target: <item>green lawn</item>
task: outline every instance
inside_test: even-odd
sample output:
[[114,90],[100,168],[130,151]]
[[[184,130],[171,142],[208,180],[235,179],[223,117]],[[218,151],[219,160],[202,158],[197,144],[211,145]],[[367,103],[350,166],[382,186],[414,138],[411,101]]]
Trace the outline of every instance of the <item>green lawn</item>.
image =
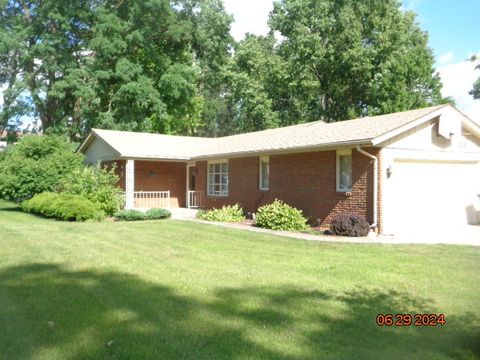
[[[64,223],[40,218],[17,211],[11,204],[0,202],[0,359],[350,359],[475,359],[480,357],[480,248],[464,246],[361,245],[308,242],[173,220],[130,223]],[[379,327],[374,323],[377,313],[445,313],[447,322],[444,327]]]

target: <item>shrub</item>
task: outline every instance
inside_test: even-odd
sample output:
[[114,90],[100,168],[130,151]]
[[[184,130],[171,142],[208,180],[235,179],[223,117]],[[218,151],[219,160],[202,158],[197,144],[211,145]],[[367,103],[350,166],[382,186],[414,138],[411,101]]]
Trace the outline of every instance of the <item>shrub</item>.
[[78,195],[50,193],[45,193],[37,194],[32,199],[22,202],[21,206],[24,211],[43,215],[47,217],[53,217],[61,220],[74,221],[83,221],[92,219],[99,220],[103,218],[103,213],[97,206],[87,199]]
[[362,217],[357,215],[351,214],[341,214],[334,217],[331,222],[330,229],[333,234],[341,236],[355,237],[364,236],[368,235],[370,227],[367,221]]
[[75,169],[61,180],[58,190],[71,194],[81,195],[93,202],[103,211],[108,215],[112,215],[123,206],[123,200],[121,195],[121,191],[117,186],[119,179],[115,172],[115,166],[109,169],[98,164],[95,166],[88,166]]
[[129,210],[122,210],[115,213],[115,219],[118,221],[136,221],[145,220],[164,219],[168,219],[171,215],[170,211],[162,208],[152,208],[145,212],[140,211],[131,209]]
[[244,215],[243,210],[239,204],[224,206],[222,208],[218,209],[215,208],[208,211],[202,210],[197,213],[197,217],[203,220],[221,222],[237,222],[241,221],[245,219]]
[[147,218],[151,220],[156,219],[166,219],[171,217],[171,212],[165,209],[161,208],[151,208],[153,209],[149,209],[146,213]]
[[48,217],[52,217],[54,213],[54,208],[53,206],[54,202],[58,200],[59,194],[55,193],[50,193],[46,192],[44,193],[38,194],[29,200],[24,201],[20,204],[23,211],[31,213],[41,214]]
[[50,135],[38,136],[31,135],[24,137],[16,144],[10,146],[5,150],[5,154],[0,158],[0,198],[20,202],[42,192],[51,192],[55,190],[60,180],[75,169],[82,166],[83,156],[75,153],[73,147],[67,141],[60,137]]
[[114,216],[117,221],[131,221],[146,220],[147,218],[147,214],[141,211],[131,209],[129,210],[123,210],[116,212]]
[[273,203],[260,207],[257,211],[255,219],[255,225],[260,227],[277,230],[300,231],[306,229],[307,225],[306,224],[307,220],[303,215],[302,211],[292,207],[280,200],[276,199]]

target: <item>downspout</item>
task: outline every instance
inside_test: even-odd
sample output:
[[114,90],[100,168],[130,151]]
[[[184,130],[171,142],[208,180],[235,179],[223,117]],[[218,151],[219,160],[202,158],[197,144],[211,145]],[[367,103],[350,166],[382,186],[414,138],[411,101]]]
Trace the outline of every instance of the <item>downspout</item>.
[[371,224],[371,228],[375,229],[377,226],[377,210],[378,186],[377,188],[378,180],[378,158],[375,156],[367,152],[360,147],[360,145],[357,145],[356,150],[357,148],[357,151],[366,156],[374,160],[373,169],[374,174],[373,179],[373,223]]

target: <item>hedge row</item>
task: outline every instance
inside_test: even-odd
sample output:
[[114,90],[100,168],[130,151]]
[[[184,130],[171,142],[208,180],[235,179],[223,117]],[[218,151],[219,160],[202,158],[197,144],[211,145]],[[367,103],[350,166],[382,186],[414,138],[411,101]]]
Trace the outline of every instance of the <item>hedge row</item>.
[[145,212],[140,211],[136,210],[126,210],[118,211],[115,215],[115,219],[118,221],[135,221],[146,220],[165,219],[169,218],[171,215],[170,211],[162,208],[152,208]]

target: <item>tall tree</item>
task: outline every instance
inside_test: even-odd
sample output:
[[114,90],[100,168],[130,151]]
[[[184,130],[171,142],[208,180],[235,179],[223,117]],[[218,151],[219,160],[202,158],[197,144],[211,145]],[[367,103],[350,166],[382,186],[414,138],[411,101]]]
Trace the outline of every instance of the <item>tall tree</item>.
[[219,129],[231,119],[230,112],[224,95],[228,90],[222,70],[230,60],[231,56],[230,52],[234,46],[235,42],[230,33],[230,27],[234,17],[227,14],[222,0],[179,0],[176,5],[179,6],[181,17],[192,24],[192,48],[196,66],[201,70],[198,79],[198,90],[203,100],[201,112],[202,126],[199,130],[200,134],[207,135],[218,135]]
[[437,103],[442,101],[440,93],[441,83],[438,75],[434,71],[434,58],[427,44],[427,34],[420,29],[412,12],[403,12],[400,8],[400,0],[367,0],[363,1],[343,0],[282,0],[275,3],[269,22],[272,31],[277,31],[282,35],[283,40],[278,51],[290,65],[290,71],[299,88],[307,87],[307,99],[298,101],[302,108],[307,109],[304,121],[323,119],[327,121],[337,121],[369,114],[377,114],[411,109]]
[[0,81],[6,88],[3,93],[3,103],[0,115],[0,128],[5,127],[10,119],[24,115],[28,115],[39,118],[44,130],[56,126],[57,120],[66,116],[65,108],[58,98],[50,94],[56,83],[68,69],[77,67],[81,52],[88,40],[88,29],[92,22],[92,9],[95,5],[93,1],[66,0],[62,1],[50,0],[37,1],[31,0],[0,0],[0,6],[2,10],[0,14]]
[[71,129],[80,135],[92,127],[138,131],[155,131],[165,133],[185,133],[195,128],[198,124],[191,121],[198,119],[198,93],[196,85],[199,70],[193,65],[193,57],[190,50],[192,26],[189,22],[179,18],[177,13],[168,0],[127,1],[106,0],[95,10],[95,21],[91,29],[91,35],[85,49],[82,68],[67,70],[63,80],[56,88],[56,94],[70,104]]
[[204,122],[205,104],[218,97],[222,85],[218,75],[220,66],[228,60],[228,50],[232,41],[229,32],[231,18],[225,13],[221,0],[0,0],[3,9],[0,15],[0,84],[7,84],[0,115],[0,129],[13,119],[26,115],[39,119],[44,132],[68,133],[72,139],[80,139],[92,126],[130,130],[196,134]]
[[281,122],[276,108],[277,102],[282,100],[282,86],[288,75],[284,68],[282,60],[275,53],[275,39],[273,35],[265,36],[258,36],[247,34],[246,38],[236,46],[235,55],[230,62],[224,69],[225,80],[230,90],[226,97],[232,110],[231,117],[227,123],[223,124],[221,133],[245,132],[281,126]]

